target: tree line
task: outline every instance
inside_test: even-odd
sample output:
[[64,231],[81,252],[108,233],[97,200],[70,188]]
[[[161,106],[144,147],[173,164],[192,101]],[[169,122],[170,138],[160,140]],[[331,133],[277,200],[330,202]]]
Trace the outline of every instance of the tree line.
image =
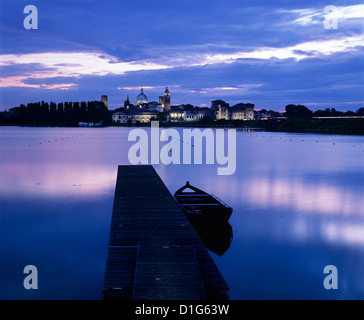
[[53,102],[49,104],[43,101],[42,102],[32,103],[28,103],[27,105],[21,104],[20,107],[12,108],[7,116],[2,115],[0,119],[0,123],[13,125],[30,126],[64,126],[68,127],[77,126],[81,122],[101,123],[104,125],[111,123],[111,116],[106,106],[101,101],[77,102],[66,102],[57,104]]
[[327,108],[323,110],[312,111],[306,107],[302,105],[296,105],[290,104],[286,106],[284,116],[288,117],[289,118],[300,118],[323,117],[335,117],[358,116],[364,116],[364,108],[359,108],[356,112],[350,111],[338,111],[333,108]]

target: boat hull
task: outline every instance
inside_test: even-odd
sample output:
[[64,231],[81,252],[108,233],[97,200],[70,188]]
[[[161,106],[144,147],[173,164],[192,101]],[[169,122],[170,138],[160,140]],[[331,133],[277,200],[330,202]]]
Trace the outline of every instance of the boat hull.
[[184,212],[192,224],[218,224],[224,222],[228,222],[232,213],[232,210],[233,209],[221,206],[217,207],[199,206],[200,207],[191,208],[187,207],[183,207]]
[[[213,224],[225,222],[229,220],[232,213],[232,208],[227,205],[218,198],[190,185],[188,181],[185,186],[176,191],[174,197],[176,201],[180,204],[184,211],[186,215],[192,223],[197,224],[203,223],[204,224]],[[185,190],[188,189],[192,191],[186,192]]]

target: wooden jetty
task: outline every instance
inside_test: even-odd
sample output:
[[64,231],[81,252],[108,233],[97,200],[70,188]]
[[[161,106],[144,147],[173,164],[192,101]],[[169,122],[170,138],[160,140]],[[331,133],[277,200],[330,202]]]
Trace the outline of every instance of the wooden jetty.
[[207,250],[191,224],[152,166],[145,165],[141,166],[119,166],[114,201],[111,225],[110,236],[103,291],[104,299],[163,300],[188,300],[227,299],[228,287]]

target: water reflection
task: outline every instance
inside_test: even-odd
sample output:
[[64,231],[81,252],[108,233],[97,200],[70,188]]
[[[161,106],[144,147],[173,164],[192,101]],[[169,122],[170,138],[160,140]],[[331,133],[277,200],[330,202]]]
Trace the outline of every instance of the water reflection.
[[253,204],[264,207],[278,207],[311,214],[340,215],[360,215],[364,216],[364,211],[362,195],[359,191],[351,188],[345,188],[324,182],[317,181],[313,182],[305,181],[301,176],[294,176],[289,178],[273,177],[256,177],[252,179],[243,181],[236,179],[230,179],[231,191],[234,196],[244,195],[247,201]]
[[79,196],[98,196],[102,194],[112,192],[115,186],[117,167],[113,167],[102,165],[73,164],[73,165],[58,163],[46,164],[36,164],[16,163],[6,163],[6,170],[2,170],[1,175],[2,183],[0,183],[0,193],[9,196],[14,196],[18,194],[20,190],[29,196],[61,196],[65,194],[71,194]]
[[342,223],[328,222],[324,222],[321,227],[321,231],[326,240],[333,243],[337,244],[358,245],[364,245],[364,224],[362,223],[340,222]]
[[231,243],[233,239],[233,233],[231,225],[228,222],[222,221],[222,223],[218,223],[210,224],[207,223],[193,224],[194,227],[204,244],[209,250],[220,256],[222,256],[230,247]]
[[281,177],[259,177],[243,180],[230,179],[230,197],[241,200],[233,205],[239,210],[250,214],[244,217],[240,216],[240,222],[233,217],[235,223],[240,224],[243,218],[247,227],[246,238],[257,237],[270,238],[280,242],[285,241],[293,241],[297,243],[327,243],[345,245],[364,245],[364,205],[361,188],[337,185],[315,180],[307,181],[303,176]]
[[233,209],[216,196],[209,194],[202,190],[191,185],[188,180],[185,185],[177,190],[174,195],[175,200],[179,203],[183,211],[197,232],[203,242],[208,249],[220,256],[222,256],[229,248],[233,237],[231,224],[227,223],[231,216]]
[[[364,260],[364,137],[249,132],[237,131],[237,170],[233,176],[217,176],[217,165],[156,165],[155,168],[170,191],[175,191],[189,179],[210,194],[216,194],[235,209],[229,222],[195,227],[207,247],[214,253],[213,258],[230,287],[230,299],[305,298],[311,299],[364,298],[364,281],[362,275]],[[101,299],[117,165],[128,164],[128,150],[132,144],[127,141],[130,128],[79,129],[71,128],[2,128],[0,130],[0,265],[0,298],[29,299]],[[23,277],[22,270],[26,264],[35,264],[41,271],[42,286],[36,292],[26,292],[22,286]],[[339,270],[341,287],[336,293],[322,289],[323,266],[335,264]]]

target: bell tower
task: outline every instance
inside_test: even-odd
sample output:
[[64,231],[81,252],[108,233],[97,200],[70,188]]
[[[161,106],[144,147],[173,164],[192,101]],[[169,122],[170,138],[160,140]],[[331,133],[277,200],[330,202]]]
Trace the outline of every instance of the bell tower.
[[163,110],[166,112],[170,111],[171,107],[171,100],[170,93],[168,89],[168,87],[166,87],[164,94],[164,95],[159,97],[159,102],[162,106]]

